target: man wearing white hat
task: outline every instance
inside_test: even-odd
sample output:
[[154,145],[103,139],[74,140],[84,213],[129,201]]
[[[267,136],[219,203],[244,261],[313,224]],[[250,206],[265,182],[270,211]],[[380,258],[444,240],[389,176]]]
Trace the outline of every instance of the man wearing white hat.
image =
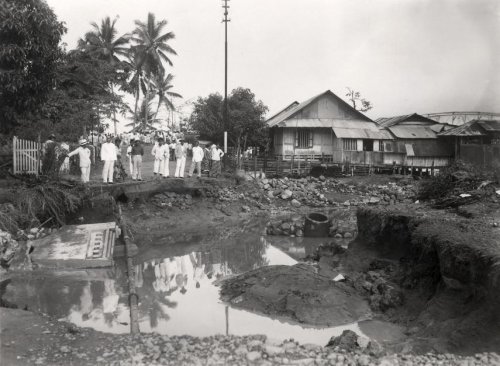
[[79,162],[81,173],[81,179],[84,184],[89,182],[91,162],[90,158],[91,156],[91,152],[88,146],[88,141],[85,139],[81,139],[79,142],[80,146],[67,155],[69,157],[78,154],[79,158]]

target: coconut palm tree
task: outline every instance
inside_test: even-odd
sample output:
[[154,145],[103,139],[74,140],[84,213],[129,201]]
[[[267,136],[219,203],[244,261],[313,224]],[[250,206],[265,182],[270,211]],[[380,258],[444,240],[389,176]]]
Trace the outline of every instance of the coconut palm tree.
[[174,77],[171,73],[165,76],[165,71],[161,71],[155,75],[152,81],[153,90],[159,98],[157,108],[155,114],[155,119],[162,104],[164,104],[168,110],[174,111],[175,108],[170,98],[182,98],[182,96],[176,92],[170,91],[173,86],[172,82]]
[[[132,39],[135,44],[134,49],[140,57],[142,68],[144,72],[147,85],[146,90],[146,100],[149,100],[149,95],[151,88],[151,80],[152,76],[160,72],[164,72],[165,68],[163,62],[171,66],[174,65],[168,55],[176,55],[175,50],[167,43],[171,40],[175,38],[174,32],[170,32],[162,33],[167,25],[167,20],[157,21],[154,13],[148,13],[148,17],[146,23],[139,20],[135,20],[136,28],[134,31]],[[147,114],[143,119],[148,120]],[[149,113],[146,107],[145,113]]]
[[117,55],[125,56],[127,55],[129,48],[128,46],[130,35],[126,34],[117,38],[117,31],[115,27],[118,18],[115,18],[112,22],[109,16],[108,16],[101,20],[101,24],[100,26],[95,22],[91,23],[93,30],[86,33],[83,39],[78,40],[78,47],[91,53],[99,58],[107,60],[113,65],[117,65],[120,61]]
[[134,128],[138,121],[138,116],[137,112],[139,100],[140,95],[141,91],[146,95],[146,91],[145,76],[143,70],[143,60],[140,53],[136,49],[136,48],[132,46],[127,56],[127,60],[125,62],[127,66],[132,72],[132,78],[128,82],[126,86],[127,91],[133,93],[135,100],[134,115],[133,124]]
[[[83,39],[78,40],[78,48],[79,48],[100,59],[108,61],[112,67],[117,70],[120,63],[119,55],[126,56],[129,50],[128,43],[129,43],[130,35],[126,34],[117,38],[117,31],[115,27],[118,18],[111,20],[109,16],[108,16],[101,20],[101,24],[100,27],[96,22],[90,23],[93,29],[85,34]],[[117,133],[117,121],[115,108],[113,108],[113,119],[115,136]],[[113,88],[113,82],[110,85],[110,91],[114,100],[115,96]]]
[[[159,122],[153,115],[152,110],[153,112],[153,108],[152,97],[148,102],[145,97],[142,101],[140,108],[139,113],[135,114],[132,122],[125,125],[128,127],[133,127],[131,132],[138,132],[145,133],[149,131],[158,129],[153,125]],[[143,117],[147,116],[147,120]],[[139,116],[138,120],[136,116]]]

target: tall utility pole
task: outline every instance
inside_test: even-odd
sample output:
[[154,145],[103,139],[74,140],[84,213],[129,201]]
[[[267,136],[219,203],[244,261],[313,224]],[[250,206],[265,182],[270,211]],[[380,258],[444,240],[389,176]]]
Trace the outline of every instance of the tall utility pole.
[[222,0],[224,5],[222,6],[224,9],[224,19],[221,21],[225,23],[225,79],[224,100],[223,123],[225,129],[227,130],[228,126],[228,110],[227,89],[227,74],[228,66],[227,59],[228,53],[227,30],[227,25],[230,20],[228,17],[228,12],[229,6],[227,2],[231,0]]

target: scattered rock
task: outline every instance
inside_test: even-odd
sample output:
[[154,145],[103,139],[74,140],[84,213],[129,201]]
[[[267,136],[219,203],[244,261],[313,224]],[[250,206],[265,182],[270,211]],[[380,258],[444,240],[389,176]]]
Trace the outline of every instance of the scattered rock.
[[340,336],[335,336],[331,338],[326,347],[333,347],[331,348],[337,347],[344,350],[349,351],[354,351],[358,346],[357,340],[359,336],[355,332],[351,330],[344,330]]
[[253,362],[251,361],[255,361],[261,358],[262,356],[261,352],[257,351],[251,351],[253,352],[248,352],[246,356],[247,360]]

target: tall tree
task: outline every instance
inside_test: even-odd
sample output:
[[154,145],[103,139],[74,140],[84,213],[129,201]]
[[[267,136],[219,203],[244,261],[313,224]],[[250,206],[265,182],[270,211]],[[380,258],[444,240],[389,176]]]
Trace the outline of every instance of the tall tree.
[[361,112],[365,112],[373,108],[373,106],[371,102],[361,97],[361,96],[360,92],[354,90],[348,87],[347,88],[348,92],[346,93],[346,97],[348,97],[349,102],[352,104],[353,108]]
[[66,29],[46,3],[40,0],[2,0],[0,6],[0,131],[12,132],[12,128],[18,123],[23,114],[33,112],[45,101],[53,86],[57,64],[62,56],[62,51],[59,47],[60,40]]
[[254,94],[249,88],[241,88],[234,89],[228,97],[229,120],[231,124],[224,126],[223,118],[223,98],[219,93],[211,94],[206,98],[199,98],[194,104],[194,109],[190,119],[191,127],[202,137],[222,144],[223,134],[224,130],[228,132],[228,138],[231,145],[235,147],[238,158],[242,150],[249,146],[260,146],[266,148],[268,141],[267,129],[264,116],[268,109],[262,101],[256,99]]
[[[175,34],[172,32],[163,33],[167,24],[167,20],[157,21],[154,13],[148,13],[148,17],[146,23],[139,20],[135,20],[136,28],[133,33],[134,37],[132,38],[135,43],[134,50],[139,58],[138,62],[144,72],[146,80],[146,100],[150,100],[149,96],[152,76],[153,75],[165,70],[164,62],[170,66],[174,65],[168,55],[176,55],[175,50],[167,43],[171,40],[175,38]],[[148,110],[146,107],[144,120],[148,120]]]
[[139,119],[137,113],[141,91],[142,90],[146,95],[146,87],[144,77],[143,66],[141,57],[137,50],[133,46],[129,52],[127,56],[126,64],[128,69],[132,76],[128,82],[124,84],[123,89],[128,92],[133,94],[135,99],[134,113],[133,120],[133,127],[135,127]]
[[158,103],[157,108],[155,114],[155,119],[161,106],[161,105],[165,105],[168,110],[174,111],[175,107],[169,98],[181,98],[183,97],[179,94],[170,90],[174,87],[172,83],[174,76],[171,74],[165,75],[164,71],[160,71],[153,79],[153,89],[158,97]]
[[[79,39],[78,46],[79,48],[88,52],[93,56],[106,61],[113,67],[116,69],[117,74],[123,69],[121,60],[118,57],[119,55],[124,56],[128,55],[129,49],[128,45],[130,37],[128,34],[118,37],[115,25],[118,19],[111,20],[109,16],[108,16],[101,20],[100,27],[96,22],[91,23],[93,30],[86,33],[83,39]],[[113,119],[115,136],[117,133],[117,125],[116,112],[113,108]],[[115,95],[114,90],[115,81],[114,80],[108,84],[113,97]]]

